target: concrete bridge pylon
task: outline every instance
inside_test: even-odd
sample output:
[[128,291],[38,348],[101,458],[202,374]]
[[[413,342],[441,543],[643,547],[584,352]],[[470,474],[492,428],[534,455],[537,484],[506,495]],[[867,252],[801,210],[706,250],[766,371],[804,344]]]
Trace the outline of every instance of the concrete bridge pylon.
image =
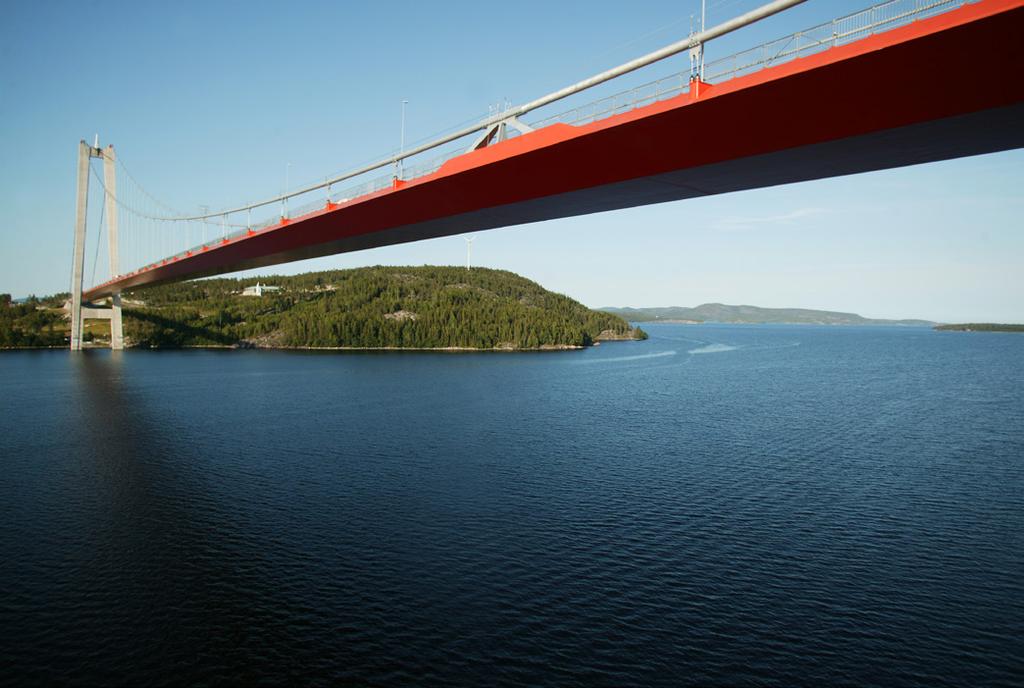
[[119,260],[118,249],[118,209],[116,195],[116,156],[113,145],[109,145],[104,149],[99,148],[98,138],[92,147],[83,140],[79,143],[76,214],[70,306],[71,329],[70,346],[71,351],[81,350],[83,323],[84,318],[109,319],[111,332],[110,345],[112,350],[120,350],[124,348],[120,291],[112,294],[110,308],[101,308],[83,302],[84,263],[87,231],[87,213],[90,166],[92,158],[101,158],[104,162],[104,191],[105,213],[107,224],[109,265],[111,278],[117,277]]

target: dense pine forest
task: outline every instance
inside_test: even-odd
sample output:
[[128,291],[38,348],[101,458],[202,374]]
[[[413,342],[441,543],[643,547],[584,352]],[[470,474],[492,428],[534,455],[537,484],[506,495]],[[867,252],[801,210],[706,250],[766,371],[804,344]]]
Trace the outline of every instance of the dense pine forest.
[[[588,346],[598,340],[646,338],[645,334],[617,316],[592,310],[567,297],[547,291],[535,283],[508,271],[425,266],[421,267],[377,267],[259,278],[260,283],[279,288],[256,296],[243,295],[243,288],[256,284],[256,279],[212,279],[161,286],[124,294],[124,329],[128,345],[147,347],[218,346],[265,347],[443,348],[502,349],[532,349]],[[0,322],[0,330],[20,333],[21,340],[0,340],[0,346],[48,345],[48,337],[35,344],[21,343],[29,333],[45,332],[66,337],[66,327],[48,331],[51,312],[21,305],[5,309],[25,313]],[[23,318],[34,318],[40,322],[18,325]]]

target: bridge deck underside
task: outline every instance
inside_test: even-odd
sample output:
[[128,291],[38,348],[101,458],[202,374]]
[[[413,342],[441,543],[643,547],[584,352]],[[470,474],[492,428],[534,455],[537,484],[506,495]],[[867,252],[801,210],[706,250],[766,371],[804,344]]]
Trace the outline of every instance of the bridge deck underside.
[[120,290],[271,265],[349,251],[549,219],[888,168],[1024,147],[1024,55],[1018,40],[1024,33],[1024,8],[1018,0],[985,0],[955,11],[722,84],[700,86],[699,97],[687,94],[584,126],[554,125],[448,161],[438,172],[385,191],[273,227],[198,254],[117,279],[84,295],[92,301]]

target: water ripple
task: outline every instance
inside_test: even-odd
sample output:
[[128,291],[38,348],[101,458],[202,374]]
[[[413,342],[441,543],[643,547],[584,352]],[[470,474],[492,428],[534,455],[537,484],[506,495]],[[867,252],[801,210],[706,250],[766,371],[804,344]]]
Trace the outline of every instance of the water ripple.
[[0,355],[5,404],[0,419],[0,563],[1,685],[180,685],[184,684],[669,686],[737,685],[1012,686],[1024,675],[1019,631],[1024,620],[1024,465],[1024,337],[955,337],[898,329],[701,327],[700,351],[743,351],[736,356],[678,356],[687,326],[655,325],[650,340],[546,356],[361,356],[233,352],[23,353]]

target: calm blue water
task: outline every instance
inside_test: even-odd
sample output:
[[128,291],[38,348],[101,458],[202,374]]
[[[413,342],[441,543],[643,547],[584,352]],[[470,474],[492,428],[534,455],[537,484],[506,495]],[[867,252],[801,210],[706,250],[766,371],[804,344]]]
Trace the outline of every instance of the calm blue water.
[[351,683],[365,685],[740,685],[1011,686],[1024,679],[1024,336],[911,329],[663,325],[650,327],[651,340],[552,354],[315,354],[241,351],[127,352],[24,352],[0,354],[0,682],[15,684]]

